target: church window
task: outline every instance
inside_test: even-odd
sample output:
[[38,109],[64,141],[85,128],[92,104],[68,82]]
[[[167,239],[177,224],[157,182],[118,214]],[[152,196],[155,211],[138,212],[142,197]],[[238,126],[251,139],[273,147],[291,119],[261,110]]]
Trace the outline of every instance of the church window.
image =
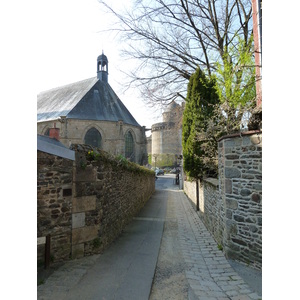
[[85,136],[84,141],[85,144],[90,145],[96,147],[100,147],[101,145],[101,135],[99,131],[95,128],[92,128],[88,130]]
[[125,135],[125,156],[127,159],[134,160],[134,142],[133,137],[130,131],[128,131]]

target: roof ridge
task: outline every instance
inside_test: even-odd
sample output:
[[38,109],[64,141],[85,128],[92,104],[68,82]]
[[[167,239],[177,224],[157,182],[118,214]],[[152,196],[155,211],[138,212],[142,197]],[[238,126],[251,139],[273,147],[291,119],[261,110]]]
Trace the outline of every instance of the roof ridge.
[[97,79],[95,82],[96,83],[99,79],[96,77],[98,76],[93,76],[95,77],[86,78],[88,79],[81,80],[74,82],[66,84],[59,86],[49,89],[39,92],[38,95],[44,93],[59,89],[60,89],[76,84],[86,81],[92,80],[93,79]]

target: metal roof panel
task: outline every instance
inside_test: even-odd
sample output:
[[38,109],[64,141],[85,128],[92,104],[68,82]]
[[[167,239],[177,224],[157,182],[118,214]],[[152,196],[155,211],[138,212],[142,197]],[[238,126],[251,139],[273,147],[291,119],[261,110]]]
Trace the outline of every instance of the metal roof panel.
[[54,138],[49,138],[51,137],[41,135],[37,135],[37,150],[61,157],[66,158],[71,160],[75,160],[75,151],[71,150],[66,147],[59,141]]

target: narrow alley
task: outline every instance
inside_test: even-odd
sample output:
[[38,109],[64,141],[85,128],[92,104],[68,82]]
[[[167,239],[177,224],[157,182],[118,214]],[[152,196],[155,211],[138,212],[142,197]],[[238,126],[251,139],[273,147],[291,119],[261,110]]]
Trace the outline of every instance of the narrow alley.
[[66,262],[54,271],[37,289],[37,295],[39,300],[95,299],[104,300],[134,299],[138,300],[191,299],[215,299],[219,300],[224,299],[238,300],[247,299],[261,299],[261,272],[226,259],[214,240],[203,224],[184,193],[174,182],[174,175],[165,175],[157,177],[156,186],[156,191],[139,214],[125,229],[119,238],[102,254]]

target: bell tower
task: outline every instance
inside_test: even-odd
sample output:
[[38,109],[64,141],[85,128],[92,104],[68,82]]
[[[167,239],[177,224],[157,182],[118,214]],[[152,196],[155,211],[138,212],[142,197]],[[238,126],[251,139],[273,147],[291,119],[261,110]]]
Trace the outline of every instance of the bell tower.
[[108,60],[106,56],[104,54],[102,50],[102,54],[97,58],[97,78],[104,82],[108,83]]

